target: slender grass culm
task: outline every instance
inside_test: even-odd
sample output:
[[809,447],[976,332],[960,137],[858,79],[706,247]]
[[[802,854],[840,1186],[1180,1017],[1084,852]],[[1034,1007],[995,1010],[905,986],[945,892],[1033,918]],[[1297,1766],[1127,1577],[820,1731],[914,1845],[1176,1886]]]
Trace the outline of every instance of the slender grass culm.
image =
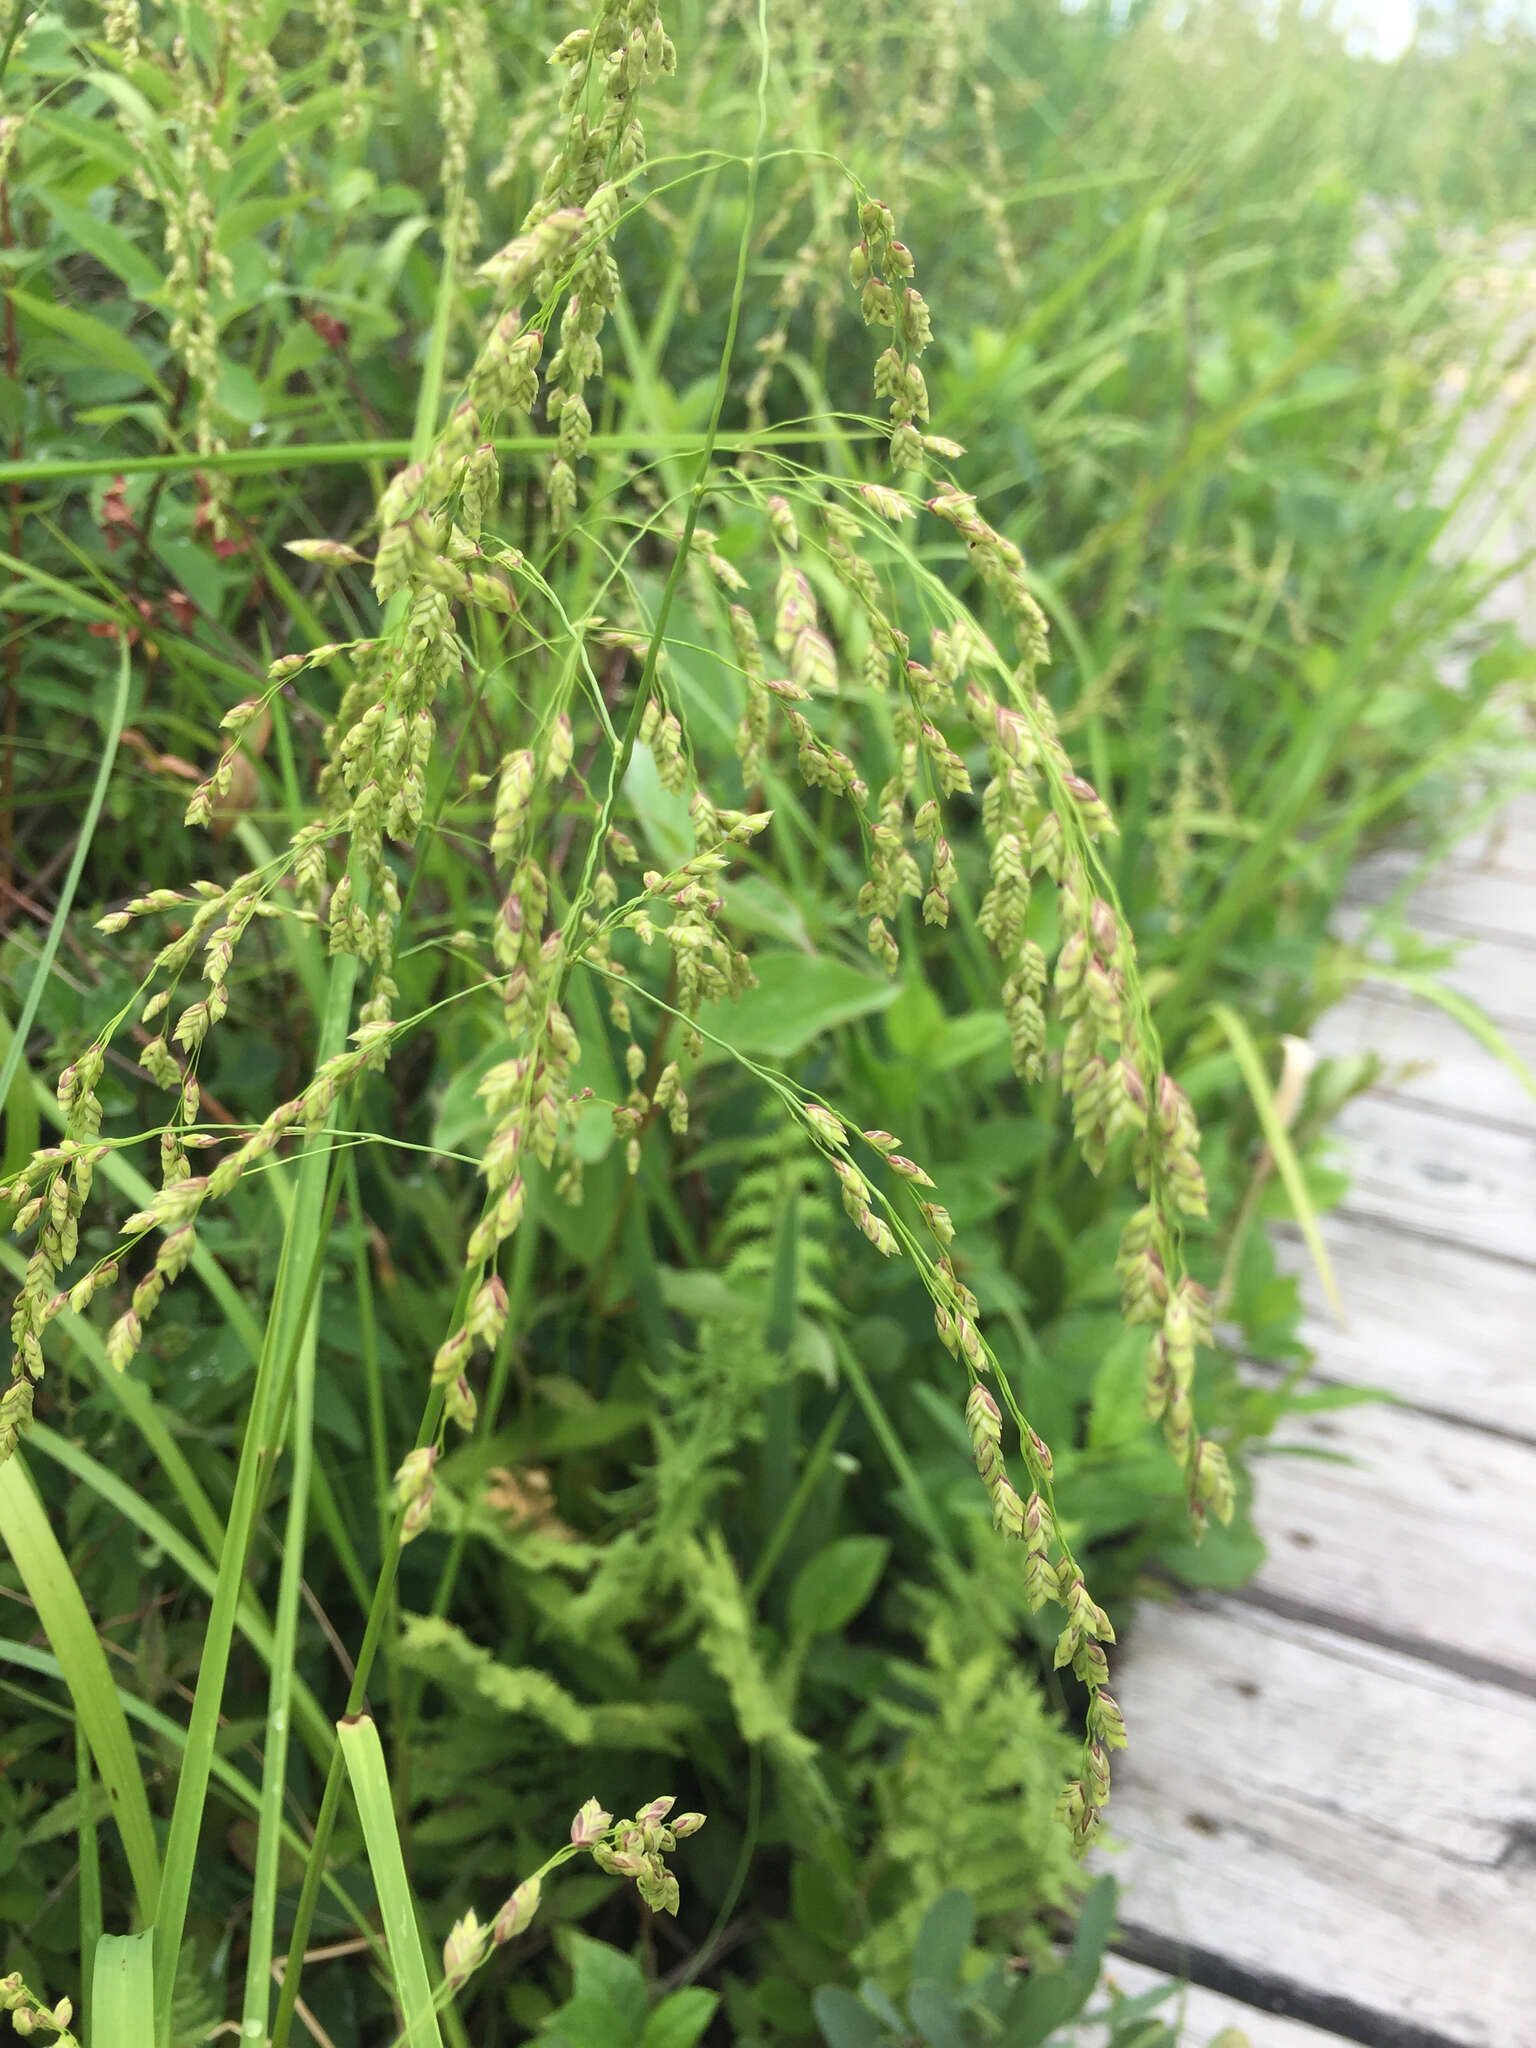
[[[1083,1895],[1071,1861],[1100,1834],[1124,1725],[1109,1682],[1113,1606],[1089,1546],[1128,1530],[1131,1562],[1245,1524],[1241,1409],[1202,1273],[1240,1322],[1273,1276],[1250,1230],[1272,1170],[1325,1269],[1296,1102],[1276,1108],[1251,961],[1212,988],[1273,864],[1310,874],[1298,840],[1374,687],[1366,635],[1328,634],[1330,697],[1310,743],[1264,728],[1286,784],[1213,901],[1199,849],[1232,784],[1170,644],[1207,448],[1193,415],[1163,475],[1095,526],[1069,567],[1137,641],[1125,657],[1020,550],[1017,475],[966,457],[965,360],[992,346],[973,324],[938,371],[944,229],[906,177],[907,136],[973,121],[998,272],[1017,297],[1031,262],[1005,182],[1010,78],[980,83],[964,9],[926,5],[924,37],[745,6],[617,0],[500,23],[475,0],[158,8],[118,0],[10,24],[0,176],[19,221],[71,241],[56,291],[13,237],[12,313],[61,352],[73,419],[124,439],[105,468],[59,431],[13,447],[15,617],[59,617],[62,673],[112,652],[77,838],[1,1049],[13,1363],[0,1403],[0,1527],[30,1627],[4,1650],[26,1712],[73,1719],[67,1778],[2,1825],[35,1847],[76,1843],[0,1992],[18,2031],[101,2048],[179,2048],[190,2040],[673,2044],[813,2040],[836,1976],[873,1998],[920,1944],[958,1979],[979,1915],[1007,1928]],[[186,823],[73,951],[69,911],[98,863],[123,774],[179,795]],[[1069,2019],[1094,1986],[1110,1908],[1093,1890],[1073,1959],[1031,1932],[1032,1989],[999,1965],[996,1991]],[[1148,326],[1160,240],[1199,180],[1191,148],[1116,230]],[[1218,619],[1240,662],[1269,660],[1298,597],[1275,550]],[[872,174],[840,146],[840,35],[889,78],[868,107]],[[1048,434],[1141,344],[1064,341]],[[1422,528],[1376,552],[1367,620],[1388,621],[1431,544]],[[1095,288],[1099,254],[1018,314],[1030,351]],[[1157,622],[1138,582],[1164,512],[1180,530]],[[1108,435],[1060,490],[1097,490],[1114,451]],[[1328,306],[1295,355],[1306,373],[1345,317]],[[1111,174],[1072,168],[1045,197],[1068,205]],[[730,1981],[728,1958],[756,1941],[765,1991]],[[899,1557],[877,1652],[861,1623]],[[1064,1395],[1059,1360],[1092,1356],[1089,1394]],[[1119,697],[1134,670],[1154,705],[1139,728]],[[1063,642],[1081,702],[1045,688]],[[73,1048],[46,1084],[28,1048]],[[760,1849],[794,1866],[756,1889]],[[1207,1099],[1226,1122],[1201,1165]]]

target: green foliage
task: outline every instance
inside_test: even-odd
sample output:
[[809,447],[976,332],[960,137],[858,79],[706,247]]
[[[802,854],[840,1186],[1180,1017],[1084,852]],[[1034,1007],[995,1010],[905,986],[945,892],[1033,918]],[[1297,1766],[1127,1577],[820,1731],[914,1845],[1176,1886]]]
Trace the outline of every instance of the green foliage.
[[[1327,930],[1350,861],[1387,828],[1439,844],[1470,766],[1489,777],[1530,657],[1477,618],[1483,580],[1447,540],[1435,484],[1464,420],[1508,391],[1471,231],[1530,213],[1530,37],[1478,34],[1389,70],[1348,56],[1321,21],[1263,29],[1233,0],[1164,12],[985,4],[772,9],[679,5],[644,52],[646,151],[598,244],[557,251],[519,331],[546,330],[536,407],[487,401],[498,494],[474,538],[467,468],[446,495],[463,549],[400,479],[441,452],[506,309],[506,252],[569,137],[564,9],[153,9],[40,9],[0,58],[10,310],[0,391],[7,500],[0,1056],[6,1181],[85,1114],[58,1074],[98,1047],[96,1188],[59,1196],[92,1288],[51,1314],[33,1452],[5,1467],[7,1768],[0,1780],[0,1960],[48,2003],[98,2001],[88,2039],[195,2039],[223,2020],[288,2037],[268,1985],[287,1944],[365,1943],[304,1970],[300,1996],[335,2041],[393,2040],[402,1987],[422,2038],[567,2045],[1036,2043],[1092,2014],[1113,1888],[1086,1884],[1055,1805],[1103,1757],[1090,1632],[1057,1649],[963,1405],[981,1355],[1032,1498],[1053,1498],[1023,1414],[1054,1452],[1054,1549],[1118,1622],[1144,1573],[1235,1586],[1260,1562],[1245,1461],[1296,1397],[1242,1382],[1245,1352],[1304,1368],[1297,1296],[1259,1224],[1337,1199],[1327,1126],[1370,1067],[1329,1064],[1286,1102],[1278,1051],[1360,967]],[[1222,1312],[1183,1393],[1233,1470],[1232,1517],[1197,1540],[1198,1444],[1121,1308],[1138,1144],[1074,1085],[1071,1010],[1045,1012],[992,957],[1009,915],[1016,960],[1069,947],[1074,900],[1047,865],[1058,824],[1113,941],[1117,1039],[1152,1093],[1165,1054],[1202,1123],[1205,1202],[1162,1241]],[[471,1269],[521,1030],[513,974],[542,975],[533,843],[567,971],[540,985],[577,1045],[553,1089],[559,1140],[522,1175],[521,1217]],[[389,753],[348,790],[338,754],[393,688],[373,649],[405,646],[426,585],[460,608],[431,636],[442,718],[385,844],[357,831]],[[1009,780],[939,671],[950,658],[1029,730],[1046,778],[1020,817],[1037,870],[1021,908],[985,785]],[[153,1207],[313,1088],[317,1065],[378,1049],[200,1210],[179,1282]],[[255,875],[226,909],[228,1015],[169,1048],[142,1004],[210,935],[198,902]],[[903,271],[868,194],[893,208],[933,312],[896,317],[874,417],[848,243]],[[333,1726],[366,1692],[382,1753],[363,1760],[366,1812],[343,1781]],[[1172,2039],[1150,2001],[1105,2012],[1114,2048]],[[604,371],[572,382],[583,295],[604,305]],[[643,1806],[662,1781],[710,1817],[698,1838]],[[1052,751],[1053,734],[1120,820],[1110,836]],[[431,1365],[478,1314],[474,1362]],[[949,476],[994,524],[968,533]],[[191,1101],[154,1084],[184,1054]],[[755,653],[731,605],[770,620]],[[179,828],[194,789],[211,836]]]
[[538,2037],[554,2048],[694,2048],[710,2023],[719,2001],[714,1994],[695,1988],[682,1988],[652,2003],[644,1972],[628,1955],[575,1933],[569,1937],[568,1952],[573,1984],[571,1996],[542,2022]]
[[[1083,1901],[1070,1953],[1024,1974],[973,1954],[975,1912],[965,1890],[948,1890],[933,1902],[910,1948],[910,1981],[899,2003],[874,1980],[866,1980],[857,1994],[834,1987],[823,1987],[812,2000],[817,2023],[827,2048],[896,2048],[914,2037],[933,2048],[977,2048],[983,2043],[1001,2041],[1013,2048],[1036,2048],[1085,2011],[1096,1988],[1114,1918],[1115,1886],[1112,1877],[1099,1878]],[[1110,2026],[1110,2048],[1122,2048],[1129,2038],[1120,2025]]]

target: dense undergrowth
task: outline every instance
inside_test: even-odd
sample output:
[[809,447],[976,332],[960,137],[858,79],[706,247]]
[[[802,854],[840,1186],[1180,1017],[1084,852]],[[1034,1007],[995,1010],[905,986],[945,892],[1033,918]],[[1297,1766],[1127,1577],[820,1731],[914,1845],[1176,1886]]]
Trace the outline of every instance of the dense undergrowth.
[[[1388,829],[1436,845],[1465,823],[1469,769],[1490,783],[1527,655],[1475,622],[1487,575],[1447,546],[1434,483],[1469,416],[1496,418],[1462,500],[1479,504],[1521,399],[1478,238],[1530,202],[1532,49],[1481,37],[1386,72],[1296,18],[1270,36],[1224,4],[1124,24],[1041,5],[560,8],[119,5],[15,14],[4,69],[5,787],[0,791],[8,1269],[19,1290],[0,1517],[7,1546],[0,1903],[7,1969],[88,2044],[243,2039],[597,2044],[1041,2042],[1090,2001],[1114,1896],[1081,1874],[1118,1729],[1101,1647],[1149,1586],[1239,1584],[1258,1564],[1246,1461],[1300,1391],[1299,1299],[1260,1225],[1337,1195],[1325,1132],[1364,1067],[1281,1076],[1281,1048],[1368,965],[1327,933],[1350,861]],[[1114,2039],[1155,2048],[1167,2014],[1125,2007]]]

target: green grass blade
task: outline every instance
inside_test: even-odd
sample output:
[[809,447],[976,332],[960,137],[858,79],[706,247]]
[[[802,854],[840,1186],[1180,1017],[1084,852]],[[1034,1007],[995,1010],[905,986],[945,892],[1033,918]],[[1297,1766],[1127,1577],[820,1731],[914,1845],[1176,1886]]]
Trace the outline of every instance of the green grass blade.
[[779,1218],[775,1234],[768,1315],[763,1340],[770,1350],[780,1355],[786,1353],[793,1339],[798,1300],[799,1261],[799,1198],[797,1189],[791,1184]]
[[24,1054],[26,1041],[48,980],[100,816],[127,713],[130,673],[130,649],[125,636],[120,646],[117,677],[104,730],[97,773],[76,840],[75,847],[45,940],[0,1069],[0,1104],[8,1102],[13,1081]]
[[[81,1935],[80,1958],[96,1955],[103,1931],[102,1887],[98,1835],[92,1801],[92,1767],[89,1743],[81,1723],[76,1720],[76,1786],[77,1814],[76,1831],[79,1853],[79,1915]],[[82,2030],[86,2041],[92,2039],[93,1981],[82,1969]]]
[[1249,1092],[1262,1132],[1336,1320],[1343,1322],[1342,1303],[1300,1163],[1280,1115],[1261,1056],[1243,1020],[1224,1003],[1211,1005],[1209,1015],[1226,1036]]
[[[138,1529],[182,1571],[190,1583],[211,1598],[216,1584],[216,1567],[199,1556],[195,1548],[136,1488],[119,1479],[86,1452],[44,1424],[34,1422],[28,1436],[29,1447],[54,1461],[80,1484],[88,1487],[124,1522]],[[323,1766],[331,1750],[331,1722],[308,1686],[296,1680],[296,1712],[313,1757]],[[252,1589],[247,1588],[239,1610],[238,1630],[270,1670],[276,1653],[273,1632]]]
[[[162,2038],[168,2035],[171,1993],[185,1925],[232,1641],[243,1597],[246,1566],[258,1518],[260,1496],[281,1448],[268,1429],[278,1407],[277,1394],[292,1351],[287,1339],[308,1290],[297,1268],[324,1257],[318,1225],[326,1161],[322,1132],[301,1161],[300,1190],[279,1273],[278,1284],[244,1433],[225,1543],[215,1584],[166,1851],[162,1901],[156,1920],[156,1975]],[[322,1058],[334,1050],[342,1032],[322,1037]],[[341,1015],[344,1025],[353,977],[347,973]],[[356,970],[352,956],[343,956],[343,965]]]
[[148,1801],[132,1739],[92,1621],[73,1574],[29,1478],[20,1451],[0,1465],[0,1532],[59,1663],[113,1811],[130,1869],[138,1911],[148,1921],[155,1914],[160,1886],[160,1867]]
[[871,1428],[895,1474],[915,1522],[931,1536],[938,1551],[953,1562],[956,1553],[935,1506],[916,1471],[880,1398],[850,1343],[840,1330],[830,1332],[841,1372],[851,1386]]
[[[158,1742],[174,1752],[186,1748],[186,1728],[180,1723],[118,1686],[117,1699],[128,1721],[146,1729]],[[0,1638],[0,1664],[24,1670],[63,1684],[63,1668],[50,1652],[10,1639]],[[374,1945],[379,1963],[383,1961],[382,1943],[347,1890],[329,1871],[321,1881],[341,1920]],[[259,1793],[255,1784],[219,1754],[214,1755],[212,1779],[237,1805],[254,1816],[259,1810]],[[283,1840],[294,1858],[304,1860],[309,1844],[291,1822],[284,1821]],[[52,1709],[62,1719],[70,1719],[67,1708]],[[334,1751],[334,1727],[328,1723],[331,1745]]]
[[408,2048],[442,2048],[442,2040],[395,1819],[388,1774],[376,1726],[369,1715],[349,1717],[338,1724],[338,1733],[361,1822],[388,1943],[396,1993],[401,2008]]
[[[317,466],[365,466],[376,461],[401,461],[412,455],[414,441],[384,438],[332,443],[295,442],[276,446],[130,456],[114,452],[94,457],[17,459],[0,462],[0,485],[87,481],[100,476],[181,475],[205,471],[234,476],[293,471],[301,474]],[[599,431],[590,436],[590,452],[632,455],[641,447],[667,447],[684,456],[696,453],[701,440],[697,430],[642,433]],[[786,425],[719,436],[717,444],[723,451],[744,452],[781,445],[799,448],[805,440],[804,426]],[[501,454],[547,455],[551,444],[548,434],[496,435],[493,444]],[[876,438],[874,431],[853,419],[842,428],[846,438],[866,442]]]
[[[281,1447],[275,1431],[282,1404],[282,1390],[311,1313],[317,1314],[325,1248],[322,1226],[332,1133],[339,1111],[339,1103],[306,1142],[297,1167],[295,1190],[244,1434],[218,1576],[216,1580],[166,1850],[161,1904],[156,1920],[156,1978],[161,2036],[168,2036],[171,1998],[186,1918],[232,1640],[243,1595],[246,1566],[264,1492]],[[356,956],[342,953],[333,959],[316,1048],[316,1067],[340,1051],[346,1040],[358,968]],[[365,908],[367,892],[364,886],[358,896]]]
[[794,1489],[776,1525],[760,1553],[744,1589],[747,1604],[754,1608],[771,1578],[785,1547],[799,1525],[804,1509],[829,1464],[851,1407],[851,1396],[845,1394],[833,1411],[805,1462]]
[[96,1946],[92,1968],[90,2007],[94,2016],[89,2039],[90,2048],[154,2048],[154,1996],[152,1936],[143,1933],[129,1936],[102,1935]]
[[295,1388],[292,1468],[269,1676],[260,1813],[252,1894],[243,2013],[243,2033],[259,2040],[266,2037],[270,2008],[283,1807],[287,1778],[288,1734],[298,1648],[298,1626],[313,1455],[314,1390],[318,1319],[312,1311],[301,1342]]
[[[4,1118],[5,1141],[0,1158],[0,1173],[8,1177],[27,1161],[38,1147],[40,1135],[40,1119],[32,1088],[32,1076],[22,1067],[20,1055],[15,1056],[15,1069],[8,1094],[0,1099],[0,1113]],[[9,1066],[12,1062],[11,1048],[17,1041],[17,1035],[4,1015],[0,1013],[0,1056]]]
[[390,1471],[381,1361],[365,1218],[355,1152],[349,1151],[342,1165],[346,1180],[346,1199],[351,1231],[357,1325],[361,1345],[372,1489],[376,1506],[379,1553],[382,1558],[388,1546],[390,1527]]
[[[328,1173],[324,1132],[305,1149],[289,1214],[278,1287],[272,1304],[230,1522],[230,1534],[208,1631],[213,1654],[203,1663],[193,1713],[196,1746],[190,1740],[167,1851],[167,1908],[157,1929],[162,1975],[180,1944],[192,1877],[200,1810],[199,1775],[205,1784],[234,1619],[237,1581],[228,1577],[232,1557],[236,1574],[242,1570],[257,1505],[259,1468],[276,1450],[286,1362],[298,1353],[300,1382],[313,1368],[313,1331],[319,1303],[304,1254],[322,1259],[319,1224]],[[275,1658],[269,1708],[269,1753],[264,1773],[254,1940],[246,1987],[245,2027],[265,2033],[268,2008],[268,1973],[276,1883],[276,1827],[280,1815],[286,1743],[286,1688],[289,1676]],[[427,453],[440,404],[455,272],[450,228],[411,444],[418,458]],[[345,955],[332,963],[320,1032],[319,1062],[340,1049],[349,1019],[357,964]],[[280,1608],[279,1643],[295,1633],[302,1547],[292,1526]],[[311,1416],[302,1411],[296,1419],[296,1455],[305,1472],[299,1515],[307,1509]],[[165,1992],[161,1993],[162,2027],[169,2015]],[[253,1459],[250,1449],[258,1442],[266,1448]]]

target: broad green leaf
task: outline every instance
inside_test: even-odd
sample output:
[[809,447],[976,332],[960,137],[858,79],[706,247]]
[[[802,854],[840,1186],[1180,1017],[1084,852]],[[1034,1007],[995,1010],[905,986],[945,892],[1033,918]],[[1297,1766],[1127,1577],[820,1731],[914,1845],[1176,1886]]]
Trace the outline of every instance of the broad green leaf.
[[1265,1562],[1266,1548],[1246,1510],[1239,1509],[1230,1525],[1211,1524],[1198,1543],[1189,1537],[1165,1543],[1160,1554],[1161,1566],[1186,1586],[1234,1590],[1246,1585]]
[[710,1033],[746,1055],[787,1059],[838,1026],[889,1008],[899,992],[898,986],[833,958],[785,952],[760,955],[752,960],[757,982],[734,1003],[722,1000],[705,1005],[701,1021]]
[[1030,2019],[1007,2038],[1019,2048],[1035,2048],[1060,2025],[1077,2017],[1089,2002],[1100,1977],[1105,1952],[1115,1921],[1119,1890],[1115,1878],[1105,1874],[1092,1885],[1080,1904],[1072,1948],[1061,1970],[1030,1980],[1020,2004],[1028,2008],[1037,1985],[1041,1995]]
[[901,988],[889,1007],[884,1028],[893,1049],[898,1053],[927,1064],[943,1037],[948,1020],[942,1004],[926,981],[914,980]]
[[675,1992],[661,2001],[648,2018],[642,2037],[642,2048],[693,2048],[708,2026],[719,2004],[717,1994],[698,1987],[688,1987]]
[[431,225],[430,217],[424,214],[413,214],[398,223],[382,246],[370,259],[367,285],[368,295],[378,307],[387,305],[398,286],[400,274],[415,244]]
[[949,1018],[927,1058],[927,1063],[934,1072],[947,1072],[983,1059],[1006,1049],[1011,1041],[1007,1017],[999,1010],[984,1010]]
[[891,1547],[885,1539],[871,1536],[849,1536],[830,1543],[801,1569],[789,1594],[788,1607],[789,1624],[796,1633],[812,1637],[836,1632],[854,1618],[869,1601],[884,1571]]
[[67,142],[78,155],[82,168],[99,163],[104,171],[109,167],[125,178],[131,178],[138,163],[138,157],[133,145],[113,124],[97,117],[92,119],[63,110],[57,112],[33,111],[29,125],[38,131]]
[[[82,83],[102,92],[117,105],[123,117],[123,125],[132,132],[141,147],[156,149],[158,162],[169,172],[173,167],[168,145],[163,138],[161,113],[152,103],[145,90],[114,71],[95,69],[82,73]],[[162,109],[168,109],[174,99],[176,88],[173,75],[156,67],[142,66],[140,72],[145,87],[156,94]]]
[[640,822],[645,838],[657,860],[670,871],[692,858],[695,851],[695,833],[686,798],[663,788],[651,750],[643,744],[636,744],[626,773],[624,791]]
[[975,1933],[975,1910],[968,1892],[953,1887],[941,1895],[929,1909],[922,1923],[913,1949],[912,1968],[914,1978],[923,1978],[940,1985],[951,1985],[956,1982]]
[[1095,1450],[1139,1444],[1147,1435],[1144,1410],[1146,1337],[1144,1331],[1119,1329],[1109,1341],[1093,1378],[1092,1404],[1088,1427],[1088,1445]]
[[906,2031],[903,2017],[893,1998],[873,1979],[867,1978],[860,1981],[858,1988],[858,1996],[885,2025],[898,2035]]
[[551,2020],[551,2032],[574,2048],[588,2048],[588,2044],[612,2043],[614,2048],[627,2048],[642,2041],[647,2018],[647,1994],[644,1974],[632,1958],[612,1946],[572,1932],[569,1951],[574,1983],[573,1997]]
[[490,1120],[477,1091],[485,1076],[508,1057],[506,1042],[498,1040],[488,1045],[470,1064],[452,1072],[440,1097],[431,1140],[434,1148],[447,1152],[468,1152],[471,1145],[483,1141],[490,1129]]
[[291,218],[297,208],[305,202],[307,195],[302,191],[287,190],[281,193],[263,195],[238,202],[221,213],[216,234],[217,246],[225,252],[233,251],[243,240],[256,235],[275,222]]
[[1084,1998],[1096,1983],[1104,1952],[1114,1927],[1119,1891],[1117,1881],[1110,1875],[1099,1877],[1088,1891],[1079,1908],[1070,1965],[1084,1986]]
[[889,2048],[894,2038],[874,2013],[849,1991],[837,1986],[824,1986],[816,1991],[812,2000],[813,2013],[828,2048]]
[[133,376],[163,399],[170,397],[153,368],[131,340],[106,321],[73,308],[52,304],[12,287],[9,296],[22,317],[61,335],[94,364]]
[[971,2048],[971,2036],[953,1990],[927,1981],[920,1981],[913,1984],[907,2000],[908,2012],[913,2026],[928,2048]]
[[36,187],[37,196],[69,240],[89,252],[125,284],[135,299],[152,299],[162,288],[165,281],[158,267],[126,233],[87,210],[68,204],[46,186]]

